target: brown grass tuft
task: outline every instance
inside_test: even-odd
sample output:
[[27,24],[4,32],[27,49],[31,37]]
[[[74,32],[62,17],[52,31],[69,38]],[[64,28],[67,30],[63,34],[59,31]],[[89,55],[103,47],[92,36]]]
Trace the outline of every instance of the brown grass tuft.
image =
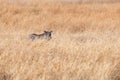
[[120,62],[118,63],[111,69],[110,76],[110,80],[120,80]]

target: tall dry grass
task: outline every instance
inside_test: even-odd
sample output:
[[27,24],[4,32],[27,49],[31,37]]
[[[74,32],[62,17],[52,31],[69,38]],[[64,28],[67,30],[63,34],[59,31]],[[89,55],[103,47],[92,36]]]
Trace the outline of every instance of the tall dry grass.
[[[0,8],[0,80],[119,80],[120,78],[120,26],[120,3],[108,4],[80,4],[56,3],[58,4],[50,3],[40,3],[42,4],[20,5],[1,5]],[[30,33],[40,33],[45,30],[53,30],[52,38],[50,41],[44,40],[39,40],[31,41],[27,38]]]

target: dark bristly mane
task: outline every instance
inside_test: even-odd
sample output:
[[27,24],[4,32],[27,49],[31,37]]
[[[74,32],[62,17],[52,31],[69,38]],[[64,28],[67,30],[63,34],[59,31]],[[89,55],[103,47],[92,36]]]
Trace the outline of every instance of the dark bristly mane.
[[52,31],[44,31],[44,33],[40,34],[36,34],[34,33],[29,35],[29,37],[32,41],[36,39],[45,39],[49,40],[53,37],[51,35]]

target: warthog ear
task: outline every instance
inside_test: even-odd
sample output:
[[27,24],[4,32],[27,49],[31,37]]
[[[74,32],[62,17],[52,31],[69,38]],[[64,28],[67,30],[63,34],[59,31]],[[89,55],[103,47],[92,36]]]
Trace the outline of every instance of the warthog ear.
[[51,34],[53,31],[50,31]]

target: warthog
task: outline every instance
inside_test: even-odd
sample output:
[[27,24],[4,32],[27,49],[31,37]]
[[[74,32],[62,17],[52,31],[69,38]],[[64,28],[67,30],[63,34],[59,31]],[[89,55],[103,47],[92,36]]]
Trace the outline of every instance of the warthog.
[[45,39],[50,40],[52,38],[51,35],[52,31],[44,31],[44,33],[40,34],[36,34],[34,33],[29,35],[29,39],[33,40],[32,41],[36,39]]

